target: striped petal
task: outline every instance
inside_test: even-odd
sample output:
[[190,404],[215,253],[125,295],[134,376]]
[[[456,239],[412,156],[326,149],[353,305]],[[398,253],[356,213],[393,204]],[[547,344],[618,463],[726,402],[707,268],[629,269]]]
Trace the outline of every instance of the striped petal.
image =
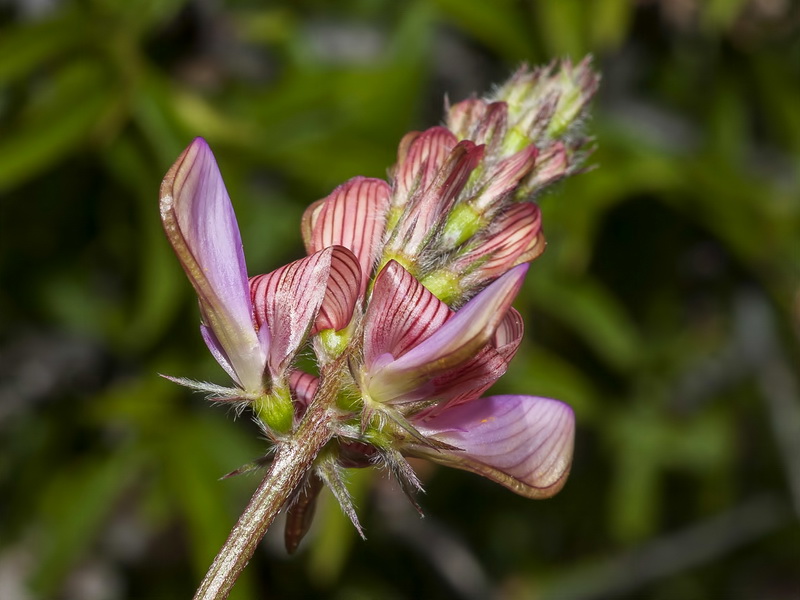
[[[426,328],[425,335],[414,341],[414,346],[401,354],[394,355],[388,348],[384,349],[385,354],[380,355],[375,350],[371,351],[372,361],[367,361],[369,394],[374,398],[396,398],[413,391],[419,391],[435,377],[441,375],[473,358],[494,336],[496,331],[505,318],[512,302],[520,288],[528,265],[520,265],[498,279],[475,297],[439,326]],[[423,319],[425,315],[415,313],[416,306],[412,303],[398,319]],[[368,340],[369,332],[365,329],[365,336]]]
[[456,145],[457,139],[448,129],[439,126],[431,128],[420,134],[414,135],[413,140],[410,144],[401,144],[401,151],[395,171],[395,186],[394,205],[399,206],[404,206],[416,190],[424,190],[433,182],[450,152]]
[[365,318],[364,343],[365,364],[368,370],[372,369],[381,358],[388,354],[393,360],[400,357],[433,334],[454,313],[449,307],[430,292],[412,275],[395,261],[390,261],[379,274],[376,280]]
[[488,105],[484,114],[479,122],[475,123],[474,128],[474,137],[469,137],[478,144],[484,144],[491,149],[491,154],[500,155],[500,147],[506,135],[508,118],[508,108],[505,102],[495,102]]
[[294,370],[290,372],[288,379],[290,389],[293,393],[293,397],[303,406],[307,406],[311,403],[319,385],[319,377],[299,370]]
[[432,234],[442,218],[449,213],[465,186],[471,174],[484,156],[484,147],[476,145],[468,140],[464,140],[454,147],[436,174],[432,182],[424,188],[420,187],[418,192],[414,193],[387,245],[389,251],[411,257],[417,256],[427,240],[433,239]]
[[534,167],[538,153],[536,145],[531,145],[504,159],[492,168],[488,183],[482,188],[475,201],[475,206],[480,210],[484,210],[499,203],[504,199],[510,197],[519,186],[519,182],[531,172]]
[[483,261],[471,278],[472,285],[479,285],[502,274],[515,265],[533,260],[543,252],[545,245],[544,236],[541,232],[541,213],[538,206],[530,201],[513,205],[494,220],[486,237],[465,254],[458,258],[453,267],[455,271],[466,271],[477,261]]
[[268,274],[254,277],[250,280],[250,290],[257,324],[260,328],[266,325],[272,336],[267,364],[273,377],[281,377],[287,367],[307,338],[324,329],[342,329],[351,320],[360,285],[360,270],[358,261],[351,251],[341,246],[332,246],[303,259],[295,261]]
[[358,258],[362,274],[360,292],[361,297],[366,290],[383,234],[391,192],[388,184],[384,180],[362,177],[356,177],[338,187],[324,200],[309,207],[304,216],[304,236],[307,240],[307,249],[310,254],[332,245],[341,245],[352,251]]
[[524,496],[531,498],[547,498],[558,492],[564,486],[571,464],[574,441],[574,414],[569,406],[559,401],[536,397],[510,395],[483,398],[451,408],[434,417],[414,423],[420,433],[460,449],[463,451],[437,450],[413,447],[409,453],[427,458],[435,462],[480,474]]
[[488,108],[488,104],[483,100],[475,98],[471,98],[459,102],[449,107],[447,111],[447,127],[457,135],[458,139],[475,139],[475,131],[477,127],[483,119]]
[[522,316],[511,307],[490,341],[476,356],[459,366],[431,380],[429,395],[439,400],[436,404],[422,414],[426,415],[435,415],[451,407],[476,399],[497,381],[506,371],[520,344],[523,334],[523,325]]
[[246,391],[257,392],[263,388],[262,378],[266,361],[266,350],[255,329],[241,239],[235,215],[216,162],[210,149],[203,139],[197,138],[181,155],[169,171],[161,185],[160,213],[166,235],[190,281],[198,294],[204,325],[204,338],[219,362]]

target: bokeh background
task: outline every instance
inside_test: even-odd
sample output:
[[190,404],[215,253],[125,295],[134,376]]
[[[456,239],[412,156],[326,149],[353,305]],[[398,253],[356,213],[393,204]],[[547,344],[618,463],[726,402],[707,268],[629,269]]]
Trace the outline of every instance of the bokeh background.
[[189,598],[258,481],[257,477],[217,478],[264,453],[266,444],[252,423],[158,377],[159,372],[225,383],[199,336],[196,300],[161,232],[157,206],[159,181],[193,136],[206,136],[215,151],[239,216],[251,273],[266,272],[302,255],[298,220],[305,206],[353,175],[384,176],[403,133],[439,123],[445,94],[456,101],[505,79],[522,60],[537,64],[592,52],[604,80],[586,129],[598,141],[592,169],[540,198],[549,247],[533,266],[517,305],[527,319],[527,336],[511,370],[495,390],[557,397],[574,406],[578,424],[575,464],[567,487],[551,501],[527,501],[474,475],[419,464],[426,487],[422,520],[383,473],[353,471],[350,483],[369,539],[362,543],[328,496],[323,496],[316,525],[296,556],[285,555],[279,526],[268,535],[231,598],[411,599],[416,598],[511,599],[798,600],[800,588],[800,6],[789,0],[349,0],[341,2],[229,0],[1,0],[0,5],[0,598],[86,600]]

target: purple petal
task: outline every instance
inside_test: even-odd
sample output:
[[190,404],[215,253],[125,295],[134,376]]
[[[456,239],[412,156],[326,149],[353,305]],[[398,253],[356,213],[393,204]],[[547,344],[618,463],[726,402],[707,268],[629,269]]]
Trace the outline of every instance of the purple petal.
[[413,448],[411,453],[424,456],[432,461],[477,473],[499,483],[524,496],[532,498],[544,498],[552,496],[563,487],[570,468],[574,442],[574,414],[569,406],[559,401],[536,397],[509,395],[483,398],[451,408],[432,418],[415,423],[420,433],[459,448],[464,452]]
[[501,322],[496,331],[491,345],[508,361],[514,356],[521,342],[524,331],[524,323],[522,317],[518,311],[512,307],[508,311],[505,317]]
[[358,259],[363,275],[359,292],[362,297],[366,289],[383,234],[391,192],[388,184],[382,180],[363,177],[357,177],[341,185],[326,198],[321,205],[313,205],[306,212],[304,222],[310,231],[308,249],[310,253],[334,245],[341,245],[352,251]]
[[235,215],[214,157],[205,141],[198,137],[182,154],[167,174],[161,186],[160,212],[166,234],[199,298],[204,323],[214,335],[216,343],[209,346],[214,353],[214,345],[219,349],[214,358],[226,357],[227,365],[220,363],[228,370],[232,368],[239,383],[248,391],[261,391],[266,355],[255,331],[242,244]]
[[[412,348],[394,360],[376,361],[372,366],[367,362],[369,392],[376,400],[380,398],[396,398],[420,387],[434,377],[472,359],[494,336],[497,329],[505,318],[512,302],[522,284],[528,265],[520,265],[501,277],[465,305],[431,334],[427,335]],[[413,315],[413,306],[404,310]],[[365,337],[369,340],[368,333],[365,329]]]
[[237,384],[242,385],[225,352],[211,329],[207,326],[201,324],[200,328],[202,337],[213,357],[225,371]]
[[341,246],[332,246],[303,259],[295,261],[268,274],[254,277],[250,280],[250,289],[257,325],[261,327],[267,326],[272,335],[268,363],[272,377],[281,377],[286,368],[309,335],[328,328],[341,329],[351,320],[360,285],[360,269],[356,257],[347,249]]

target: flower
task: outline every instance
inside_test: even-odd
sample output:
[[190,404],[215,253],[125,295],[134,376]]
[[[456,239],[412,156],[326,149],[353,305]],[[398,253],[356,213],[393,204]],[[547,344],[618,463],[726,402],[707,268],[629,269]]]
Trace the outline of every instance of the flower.
[[292,411],[288,383],[288,367],[308,336],[325,329],[341,329],[350,322],[360,283],[360,268],[353,253],[339,245],[332,245],[270,273],[248,279],[240,234],[234,212],[214,157],[205,141],[198,137],[181,155],[167,174],[161,186],[160,213],[167,237],[198,296],[202,321],[201,334],[212,355],[235,382],[236,389],[219,388],[181,379],[176,380],[199,389],[216,393],[219,399],[256,402],[268,426],[285,433],[290,428]]

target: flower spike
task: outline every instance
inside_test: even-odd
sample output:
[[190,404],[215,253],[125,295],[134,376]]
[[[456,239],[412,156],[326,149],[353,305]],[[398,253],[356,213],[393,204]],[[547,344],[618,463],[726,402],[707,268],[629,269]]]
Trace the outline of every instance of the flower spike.
[[572,460],[575,420],[572,410],[560,401],[521,395],[480,396],[504,373],[519,347],[524,331],[522,315],[511,306],[522,285],[530,262],[545,249],[541,212],[534,200],[546,187],[579,171],[591,150],[590,139],[582,134],[587,108],[599,80],[587,59],[575,65],[567,60],[534,70],[524,66],[490,95],[447,105],[446,124],[404,136],[388,180],[355,176],[306,209],[300,224],[307,256],[266,274],[248,278],[240,233],[227,191],[209,146],[198,137],[181,155],[162,181],[160,209],[165,233],[199,298],[202,337],[215,359],[237,384],[228,388],[182,378],[168,378],[240,411],[250,409],[272,447],[266,456],[230,474],[271,467],[200,588],[198,598],[226,597],[233,579],[279,511],[287,511],[285,546],[294,553],[309,528],[320,489],[327,485],[362,538],[363,534],[344,476],[344,469],[386,466],[418,509],[414,496],[423,488],[407,457],[414,456],[481,475],[529,498],[548,498],[563,488]]

